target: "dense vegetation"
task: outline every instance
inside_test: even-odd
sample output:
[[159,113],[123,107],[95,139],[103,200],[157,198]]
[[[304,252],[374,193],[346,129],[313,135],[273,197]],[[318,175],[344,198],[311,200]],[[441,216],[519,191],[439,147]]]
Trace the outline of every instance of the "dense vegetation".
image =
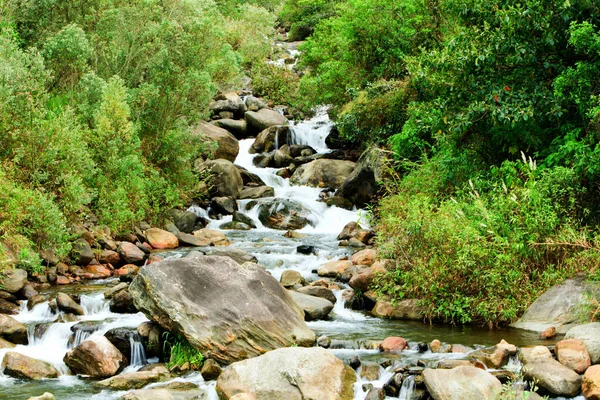
[[0,2],[0,174],[0,251],[1,259],[16,258],[17,265],[34,270],[40,267],[39,250],[54,249],[60,258],[68,255],[72,226],[87,221],[110,228],[114,235],[127,231],[142,220],[155,221],[167,210],[194,197],[199,179],[192,170],[192,163],[201,151],[199,142],[189,128],[206,115],[208,104],[220,86],[235,84],[245,69],[269,56],[277,1],[198,0],[136,1],[9,1]]
[[288,0],[285,7],[296,11],[288,25],[316,22],[303,32],[312,32],[303,48],[304,76],[300,82],[301,103],[331,105],[343,137],[357,146],[387,145],[395,156],[395,179],[385,184],[387,194],[375,211],[382,254],[397,261],[396,270],[379,278],[375,289],[394,298],[419,298],[428,309],[429,317],[456,322],[500,323],[512,320],[543,290],[581,271],[591,279],[599,276],[600,240],[597,229],[600,213],[600,6],[591,0],[554,1],[550,0],[394,0],[344,0],[323,16],[321,0]]

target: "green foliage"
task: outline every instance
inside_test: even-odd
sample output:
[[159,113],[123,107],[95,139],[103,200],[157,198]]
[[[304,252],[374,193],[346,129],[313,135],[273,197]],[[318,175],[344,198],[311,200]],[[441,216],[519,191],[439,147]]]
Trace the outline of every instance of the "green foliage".
[[297,101],[298,76],[293,72],[284,67],[269,63],[264,64],[258,64],[253,67],[251,72],[251,76],[253,83],[253,88],[255,95],[263,96],[278,104],[290,104],[295,105]]
[[280,14],[280,18],[283,24],[289,31],[289,40],[303,40],[313,33],[314,30],[320,21],[334,16],[336,12],[336,6],[341,0],[328,1],[330,0],[286,0]]
[[169,370],[175,367],[180,367],[187,363],[189,363],[191,369],[196,370],[200,369],[204,359],[202,353],[192,347],[184,337],[179,335],[171,335],[168,331],[163,334],[165,339],[163,345],[164,351],[168,356],[169,361],[165,364]]
[[271,55],[275,20],[275,15],[264,8],[255,6],[250,4],[243,4],[238,7],[239,15],[230,19],[226,27],[226,33],[227,41],[232,47],[241,57],[246,68],[261,63]]
[[71,24],[66,26],[57,33],[46,40],[44,44],[42,54],[46,61],[46,65],[54,71],[56,83],[65,86],[73,87],[78,80],[80,75],[88,68],[88,61],[92,54],[93,50],[83,30],[75,24]]

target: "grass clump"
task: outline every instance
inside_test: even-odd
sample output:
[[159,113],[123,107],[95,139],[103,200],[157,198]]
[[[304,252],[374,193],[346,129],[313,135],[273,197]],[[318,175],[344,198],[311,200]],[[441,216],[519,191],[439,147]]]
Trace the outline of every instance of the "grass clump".
[[193,348],[183,336],[179,335],[173,335],[165,331],[164,352],[166,356],[168,353],[168,361],[165,366],[170,370],[177,367],[182,367],[184,364],[189,363],[190,368],[197,371],[202,365],[204,358],[201,352]]

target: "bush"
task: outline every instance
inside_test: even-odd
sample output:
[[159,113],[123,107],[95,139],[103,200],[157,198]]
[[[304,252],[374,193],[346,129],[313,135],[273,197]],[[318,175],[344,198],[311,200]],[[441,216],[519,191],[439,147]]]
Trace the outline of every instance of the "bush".
[[256,96],[263,96],[277,104],[282,104],[297,105],[297,90],[299,78],[294,72],[288,70],[287,68],[268,63],[264,64],[258,64],[253,67],[251,71],[251,76],[253,84],[253,90]]
[[184,363],[189,363],[191,369],[195,370],[199,370],[202,365],[204,359],[202,353],[192,347],[184,337],[179,335],[173,335],[169,332],[165,332],[164,350],[168,355],[169,360],[166,364],[166,368],[170,370],[175,367],[181,367]]

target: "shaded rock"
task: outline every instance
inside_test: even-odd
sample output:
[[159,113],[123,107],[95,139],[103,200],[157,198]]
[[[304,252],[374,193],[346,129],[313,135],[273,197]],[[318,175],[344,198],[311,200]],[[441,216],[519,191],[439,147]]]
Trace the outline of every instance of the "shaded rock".
[[251,230],[252,228],[248,225],[242,222],[230,221],[219,226],[220,229],[225,230]]
[[306,286],[295,290],[299,293],[303,294],[322,298],[327,300],[335,304],[337,300],[332,290],[325,287],[317,286]]
[[134,264],[142,262],[145,258],[146,254],[134,244],[129,242],[120,242],[118,245],[117,250],[119,254],[123,259],[126,263],[130,263]]
[[58,371],[49,363],[31,358],[22,354],[10,351],[6,353],[2,362],[2,368],[5,375],[20,379],[38,380],[40,379],[57,378],[59,375]]
[[231,113],[236,117],[242,117],[247,110],[247,106],[238,94],[234,92],[228,92],[226,93],[220,94],[216,97],[214,101],[209,104],[209,108],[213,114],[219,114],[223,112],[227,112]]
[[7,271],[3,271],[0,275],[0,286],[4,292],[7,292],[13,294],[19,292],[24,286],[27,282],[27,272],[24,270],[15,268]]
[[245,113],[244,117],[248,124],[248,128],[255,132],[260,132],[271,127],[286,125],[288,124],[288,119],[276,111],[267,108],[263,108],[258,111],[249,111]]
[[337,189],[354,169],[354,163],[349,161],[332,160],[324,159],[319,159],[298,167],[290,179],[290,182],[295,185],[306,185],[314,187],[327,187]]
[[594,365],[587,369],[582,379],[582,393],[586,400],[600,400],[600,365]]
[[160,382],[169,379],[169,371],[163,367],[161,368],[156,368],[152,371],[133,372],[123,373],[101,381],[95,383],[94,386],[107,389],[116,390],[129,390],[141,388],[151,383]]
[[233,213],[232,221],[234,222],[238,222],[243,223],[251,227],[252,228],[256,228],[256,225],[252,219],[246,215],[237,211]]
[[3,299],[0,299],[0,314],[15,315],[17,315],[20,311],[20,307],[16,304]]
[[128,288],[128,284],[124,282],[121,282],[115,286],[106,290],[104,293],[104,297],[107,299],[111,299],[117,293]]
[[266,186],[265,182],[257,175],[248,171],[245,169],[239,166],[237,166],[240,172],[243,181],[243,185],[246,186],[251,186],[255,187],[258,186]]
[[241,249],[229,247],[225,248],[213,248],[205,250],[205,255],[216,256],[221,256],[230,258],[236,262],[241,265],[248,262],[253,263],[257,263],[258,261],[256,257],[250,253]]
[[305,320],[307,321],[318,320],[326,318],[334,307],[333,303],[325,299],[296,292],[291,291],[289,293],[293,299],[305,312]]
[[268,106],[266,102],[254,96],[248,96],[246,99],[246,105],[250,111],[259,111],[260,109],[267,108]]
[[210,123],[218,127],[226,130],[232,134],[238,139],[245,139],[248,135],[248,126],[246,120],[237,120],[229,118],[225,118],[213,121]]
[[596,322],[576,326],[570,329],[565,335],[565,339],[578,339],[583,342],[590,356],[592,365],[600,363],[600,323]]
[[197,247],[210,246],[212,243],[205,238],[203,237],[198,237],[194,235],[180,232],[177,236],[179,241],[181,245],[186,245],[193,246]]
[[256,399],[273,400],[277,399],[296,400],[310,399],[329,400],[350,400],[354,398],[353,385],[356,379],[354,371],[328,351],[317,347],[308,349],[298,348],[286,348],[272,351],[262,356],[235,363],[223,372],[217,381],[217,391],[221,399],[231,399],[237,394],[243,393],[255,396]]
[[210,207],[215,213],[225,215],[230,215],[234,213],[234,212],[238,210],[237,202],[236,202],[235,198],[229,197],[216,197],[212,199]]
[[214,159],[222,159],[234,162],[239,152],[239,143],[235,136],[227,130],[209,123],[202,121],[200,121],[197,126],[192,132],[193,134],[200,135],[206,143],[211,153],[209,158]]
[[239,171],[232,162],[224,159],[218,159],[214,160],[210,160],[203,163],[197,168],[200,173],[208,173],[212,183],[210,190],[211,197],[232,197],[237,198],[243,187],[243,182]]
[[537,332],[542,332],[552,326],[556,328],[558,333],[564,333],[571,327],[579,321],[579,317],[582,311],[581,306],[586,294],[597,290],[596,286],[587,283],[581,279],[572,279],[551,288],[543,294],[528,308],[520,319],[511,325],[512,327]]
[[478,368],[470,366],[460,366],[453,369],[424,369],[423,374],[424,382],[427,389],[434,400],[477,400],[496,399],[502,389],[502,385],[499,380],[487,372]]
[[176,209],[172,209],[169,213],[172,219],[173,223],[177,228],[180,232],[187,233],[192,233],[196,224],[198,217],[193,213],[189,211],[185,211]]
[[267,197],[274,197],[275,195],[274,188],[267,186],[260,186],[258,187],[245,187],[240,193],[238,197],[240,199],[255,199]]
[[58,309],[66,313],[71,313],[77,315],[84,315],[85,313],[84,308],[80,305],[75,302],[75,300],[68,295],[63,293],[58,293],[56,299]]
[[31,283],[27,282],[23,287],[18,293],[21,299],[27,299],[27,300],[38,294],[38,293],[34,288]]
[[123,290],[116,293],[112,298],[109,304],[110,311],[116,313],[137,313],[137,310],[131,298],[128,290]]
[[286,270],[282,272],[280,280],[281,285],[287,288],[291,288],[297,285],[302,285],[306,282],[304,278],[298,271],[292,270]]
[[28,344],[27,327],[13,318],[7,315],[0,314],[0,337],[5,339],[10,342],[17,344]]
[[92,336],[73,349],[66,353],[63,360],[73,373],[95,377],[109,377],[114,375],[126,365],[126,359],[120,351],[104,336]]
[[301,204],[293,200],[281,199],[274,199],[265,201],[259,205],[259,219],[264,226],[272,229],[285,230],[293,230],[300,229],[310,224],[310,220],[306,217],[310,216],[310,211],[306,210]]
[[247,263],[242,267],[227,257],[207,256],[167,260],[144,267],[132,283],[129,290],[136,306],[150,318],[172,333],[184,336],[192,346],[203,353],[210,352],[213,359],[222,363],[227,363],[261,354],[266,351],[295,343],[299,345],[313,345],[314,334],[303,321],[303,312],[276,280],[256,264]]
[[270,152],[274,150],[278,147],[288,143],[291,135],[291,130],[289,126],[273,126],[260,132],[249,150],[251,154],[267,152]]
[[78,239],[72,244],[71,257],[75,264],[81,266],[87,266],[94,258],[94,254],[89,244],[86,240],[82,239]]
[[590,357],[585,345],[580,339],[563,339],[556,344],[555,349],[555,353],[559,362],[563,365],[579,374],[583,374],[591,364]]
[[109,250],[103,250],[100,254],[98,261],[102,264],[110,264],[114,266],[118,265],[120,263],[121,259],[120,255],[115,251]]
[[357,290],[364,292],[368,291],[370,286],[374,279],[377,274],[382,274],[386,271],[384,269],[375,267],[362,268],[357,274],[353,274],[349,282],[350,287]]
[[200,372],[205,381],[215,380],[219,377],[222,372],[221,368],[216,361],[211,359],[207,359],[203,364]]
[[310,255],[311,254],[317,254],[317,252],[314,246],[306,245],[301,245],[296,248],[296,251],[300,254]]
[[179,245],[177,237],[173,233],[157,228],[151,228],[145,231],[146,238],[151,246],[156,249],[173,249],[178,247]]

